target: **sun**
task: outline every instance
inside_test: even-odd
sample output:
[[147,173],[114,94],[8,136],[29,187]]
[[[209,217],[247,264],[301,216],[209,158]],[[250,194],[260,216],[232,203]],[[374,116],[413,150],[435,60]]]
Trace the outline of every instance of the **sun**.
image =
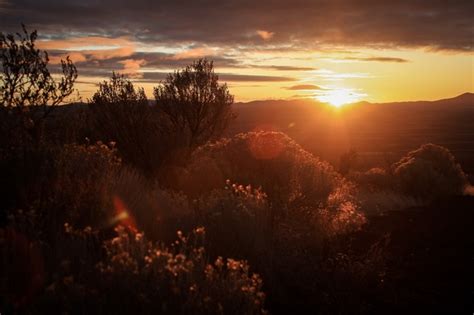
[[347,104],[354,103],[360,100],[363,95],[354,91],[351,89],[344,89],[335,89],[329,90],[322,94],[316,97],[319,101],[331,104],[331,105],[336,107],[340,107]]

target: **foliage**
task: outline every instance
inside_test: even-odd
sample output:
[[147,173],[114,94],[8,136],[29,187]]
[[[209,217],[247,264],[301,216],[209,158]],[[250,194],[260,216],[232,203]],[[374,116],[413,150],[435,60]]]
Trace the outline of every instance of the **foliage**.
[[273,203],[285,206],[317,205],[325,200],[340,182],[340,177],[328,163],[322,161],[305,151],[285,134],[276,132],[250,132],[237,135],[230,139],[225,139],[202,146],[194,153],[192,159],[183,175],[183,190],[190,194],[199,194],[222,186],[226,179],[236,182],[250,184],[254,187],[261,187]]
[[[211,62],[201,60],[171,75],[155,90],[156,106],[150,106],[143,89],[136,89],[128,78],[114,74],[110,80],[102,83],[86,109],[64,137],[58,134],[62,129],[47,130],[48,142],[41,136],[32,142],[38,112],[31,107],[57,105],[75,81],[75,68],[69,60],[63,63],[64,79],[60,83],[50,82],[47,54],[35,49],[36,32],[28,34],[25,29],[18,46],[12,34],[1,38],[10,48],[2,50],[12,75],[13,68],[31,90],[3,93],[2,127],[21,121],[25,134],[4,133],[0,153],[2,215],[0,219],[0,311],[7,313],[66,313],[265,314],[264,301],[277,313],[303,313],[309,308],[320,313],[365,313],[384,308],[386,302],[398,305],[404,263],[412,253],[430,253],[424,242],[418,251],[403,247],[404,242],[412,244],[414,239],[403,240],[391,249],[387,224],[404,217],[402,212],[373,217],[369,223],[366,216],[426,204],[427,199],[461,193],[467,185],[466,177],[447,149],[430,144],[410,153],[387,171],[376,167],[364,173],[352,171],[357,155],[353,150],[342,157],[338,172],[330,165],[304,150],[285,134],[276,132],[251,132],[217,140],[233,116],[230,107],[233,100],[225,85],[219,85]],[[422,225],[414,229],[410,217],[406,225],[396,225],[395,233],[404,234],[407,226],[421,236],[435,234],[422,231],[427,218],[421,217]],[[75,133],[75,126],[88,130],[95,144],[82,144],[83,132]],[[58,116],[58,126],[69,125],[70,115]],[[34,71],[30,77],[23,66],[24,59],[32,63]],[[411,304],[417,292],[405,299]],[[51,92],[35,92],[40,86]],[[370,223],[378,220],[384,223],[379,226]],[[390,263],[399,269],[389,270]]]
[[0,100],[1,106],[10,108],[15,106],[21,110],[27,106],[54,106],[59,104],[74,91],[73,86],[77,76],[77,69],[69,58],[61,62],[63,78],[57,83],[52,77],[47,67],[49,60],[47,52],[41,51],[35,47],[35,42],[37,38],[37,31],[29,33],[24,25],[23,28],[23,34],[17,32],[18,42],[14,34],[0,34],[0,54],[2,73],[1,71]]
[[[62,102],[74,92],[73,87],[77,77],[77,69],[69,58],[61,61],[62,76],[59,82],[54,79],[47,67],[49,60],[47,52],[38,50],[35,43],[37,36],[37,31],[29,33],[23,24],[23,33],[7,34],[0,33],[0,63],[1,67],[0,78],[0,109],[3,116],[7,113],[11,115],[9,119],[2,118],[2,136],[4,141],[8,141],[13,136],[20,137],[19,141],[25,142],[31,138],[37,143],[42,135],[40,123],[51,111],[54,107]],[[4,135],[8,132],[8,137]]]
[[192,149],[220,136],[234,116],[232,113],[231,108],[234,98],[229,92],[226,84],[220,85],[218,82],[218,76],[214,73],[213,62],[205,59],[200,59],[191,65],[168,76],[164,82],[153,90],[156,101],[156,109],[162,116],[166,117],[173,131],[177,132],[186,139],[185,145]]
[[393,190],[395,185],[393,176],[384,169],[377,167],[376,168],[372,168],[365,172],[352,172],[347,174],[347,178],[356,183],[360,190],[361,189],[370,191],[389,190]]
[[160,123],[153,114],[143,89],[134,87],[132,82],[123,76],[113,73],[109,82],[105,81],[99,84],[99,89],[93,96],[90,105],[94,125],[99,135],[99,140],[110,141],[116,142],[118,150],[126,163],[128,163],[141,170],[148,176],[156,175],[156,171],[164,157],[166,146],[164,145],[165,139],[160,128]]
[[40,146],[26,145],[20,144],[16,139],[11,141],[17,145],[7,146],[0,146],[0,170],[2,174],[0,177],[0,197],[2,201],[2,205],[0,213],[0,222],[2,222],[7,211],[17,208],[22,209],[26,209],[34,203],[41,200],[41,196],[47,194],[51,186],[54,179],[54,162],[59,149],[56,147],[45,144]]
[[61,225],[65,222],[74,222],[74,226],[100,225],[104,223],[110,214],[112,206],[112,198],[111,193],[114,175],[118,170],[120,166],[120,161],[118,157],[113,143],[108,145],[99,142],[91,145],[84,145],[70,144],[63,147],[57,158],[55,167],[57,173],[50,199],[50,204],[46,207],[48,216],[56,215],[58,218],[50,218]]
[[382,215],[386,215],[386,212],[406,210],[412,208],[420,207],[426,205],[426,202],[418,198],[400,192],[396,190],[387,189],[389,190],[378,190],[370,191],[362,190],[357,194],[360,204],[360,208],[363,213],[368,216]]
[[237,184],[233,184],[229,181],[227,181],[225,188],[215,190],[197,200],[197,209],[198,207],[197,219],[202,225],[206,227],[208,241],[211,254],[239,258],[244,258],[250,260],[253,266],[259,265],[266,259],[271,246],[270,242],[272,237],[272,218],[271,211],[265,194],[259,189],[254,189],[249,185],[245,187]]
[[186,196],[178,192],[165,190],[151,183],[138,172],[132,168],[126,167],[122,167],[122,169],[113,175],[111,189],[111,193],[114,198],[120,200],[123,204],[128,214],[135,222],[137,228],[144,231],[148,238],[152,240],[159,240],[168,244],[175,240],[176,230],[189,231],[196,226],[196,222],[192,205]]
[[467,184],[467,178],[460,166],[448,149],[434,144],[424,144],[419,149],[410,152],[398,162],[392,165],[394,175],[396,178],[400,190],[410,195],[430,199],[453,195],[462,195]]
[[54,157],[57,151],[57,147],[51,146],[43,131],[43,124],[46,117],[55,107],[66,99],[73,91],[73,86],[77,76],[76,68],[69,58],[62,62],[62,76],[59,82],[55,80],[48,69],[48,54],[36,48],[37,31],[29,33],[23,25],[23,33],[11,34],[0,33],[0,168],[2,175],[0,182],[1,187],[2,211],[0,215],[0,222],[4,221],[5,212],[16,207],[25,208],[29,207],[31,202],[37,202],[52,180]]
[[[90,270],[83,270],[83,274],[74,274],[68,273],[67,267],[60,278],[49,285],[48,289],[35,305],[36,312],[58,309],[70,313],[123,313],[150,314],[265,314],[263,307],[264,295],[261,291],[262,281],[258,275],[250,274],[248,265],[243,261],[219,258],[212,264],[207,263],[206,254],[202,245],[205,229],[199,228],[194,230],[188,238],[178,231],[178,239],[171,248],[153,244],[147,240],[143,234],[129,232],[122,227],[117,227],[117,236],[103,243],[105,255],[96,266],[87,266]],[[70,233],[77,233],[68,228]]]

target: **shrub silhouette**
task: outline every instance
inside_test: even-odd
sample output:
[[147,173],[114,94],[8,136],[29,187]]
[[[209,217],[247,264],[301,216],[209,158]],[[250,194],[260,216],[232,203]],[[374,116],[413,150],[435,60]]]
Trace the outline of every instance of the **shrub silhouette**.
[[[122,227],[117,227],[117,237],[104,242],[105,255],[96,266],[87,266],[89,270],[84,270],[79,278],[63,269],[61,278],[53,282],[32,311],[40,313],[53,309],[59,309],[76,314],[79,309],[88,313],[99,313],[104,310],[108,313],[168,314],[264,314],[264,295],[261,289],[263,280],[256,274],[250,274],[248,265],[243,261],[219,258],[209,265],[203,246],[204,228],[195,229],[187,238],[178,231],[178,239],[171,248],[154,244],[146,240],[143,234],[130,232]],[[76,233],[72,229],[67,233]]]
[[3,140],[13,140],[24,142],[28,140],[38,142],[41,136],[41,122],[51,111],[54,107],[62,102],[74,92],[73,88],[77,75],[77,69],[69,58],[61,61],[62,77],[58,82],[53,78],[48,69],[49,58],[47,52],[36,49],[35,42],[38,36],[36,31],[29,33],[23,24],[23,33],[7,34],[0,33],[0,61],[1,65],[0,80],[0,107],[3,115],[7,112],[13,115],[7,119],[1,118]]
[[387,190],[393,190],[395,185],[393,176],[388,172],[384,169],[379,167],[374,167],[365,172],[352,172],[348,174],[346,178],[356,183],[359,188],[370,191]]
[[164,158],[166,148],[164,144],[166,141],[162,134],[160,127],[160,123],[153,114],[143,89],[134,87],[132,82],[123,76],[114,73],[109,81],[105,81],[99,84],[99,90],[94,94],[90,103],[90,107],[92,114],[92,120],[98,133],[98,140],[110,142],[115,141],[120,154],[126,162],[141,170],[147,176],[152,176],[156,174],[161,162]]
[[63,147],[57,158],[55,167],[56,175],[52,192],[49,198],[49,205],[45,206],[45,215],[50,216],[49,223],[55,222],[61,226],[66,222],[71,222],[77,227],[93,226],[98,227],[103,225],[110,215],[112,206],[112,189],[114,174],[118,172],[121,164],[113,144],[107,145],[99,142],[91,145],[68,144]]
[[54,157],[58,148],[51,146],[48,135],[44,134],[44,121],[53,109],[74,92],[73,86],[77,77],[77,69],[69,58],[61,61],[62,75],[59,80],[55,80],[48,69],[49,58],[47,53],[36,48],[37,31],[28,32],[24,25],[22,33],[10,34],[0,34],[0,168],[2,175],[0,180],[2,207],[0,214],[0,224],[4,221],[5,211],[20,208],[28,209],[31,203],[39,201],[41,193],[51,184],[53,169]]
[[196,225],[197,221],[195,217],[193,205],[184,194],[178,192],[166,190],[153,183],[143,177],[140,172],[128,167],[122,167],[122,169],[113,175],[111,189],[111,195],[121,200],[126,207],[129,214],[134,220],[139,230],[143,230],[149,239],[154,240],[158,240],[168,244],[175,240],[177,230],[187,231],[190,232]]
[[400,190],[410,195],[431,199],[446,196],[462,194],[467,184],[467,178],[460,166],[448,149],[434,144],[424,144],[419,149],[410,152],[398,162],[392,166],[394,175],[396,178]]
[[333,190],[340,184],[342,179],[329,164],[320,160],[304,150],[290,138],[283,133],[273,132],[252,132],[237,135],[232,138],[205,145],[197,149],[182,176],[183,187],[184,191],[192,195],[201,193],[222,187],[223,182],[228,179],[234,182],[250,184],[254,187],[261,187],[268,196],[272,203],[288,206],[316,205],[326,200]]
[[[331,235],[341,233],[353,228],[358,229],[365,221],[364,217],[360,214],[358,204],[354,194],[354,188],[346,181],[327,163],[322,161],[305,151],[285,134],[276,132],[252,132],[204,145],[196,150],[188,167],[181,174],[183,191],[193,196],[205,195],[214,189],[219,189],[225,180],[249,184],[253,187],[259,187],[268,197],[269,215],[267,230],[280,235],[285,235],[291,244],[305,244],[302,240],[295,241],[295,236],[313,234],[311,242],[318,242]],[[236,207],[231,198],[228,206]],[[282,229],[275,230],[281,223]],[[269,238],[274,239],[276,234]],[[238,211],[229,209],[226,211]]]
[[156,109],[158,113],[166,118],[173,132],[176,132],[182,136],[184,140],[184,145],[192,150],[198,146],[204,144],[210,140],[214,140],[220,136],[234,116],[231,109],[234,98],[229,92],[226,84],[220,85],[218,82],[218,76],[214,73],[213,62],[205,59],[200,59],[191,65],[168,76],[159,86],[154,88],[154,94],[156,102]]
[[[376,304],[413,302],[412,296],[399,296],[403,282],[406,253],[414,253],[401,231],[420,214],[407,217],[401,212],[392,217],[373,218],[376,223],[359,232],[367,220],[361,209],[370,214],[422,205],[421,201],[462,193],[468,180],[448,149],[429,144],[409,153],[388,171],[376,168],[363,173],[352,171],[356,154],[352,151],[342,157],[339,170],[304,150],[285,134],[276,132],[248,132],[226,139],[218,139],[233,116],[231,109],[233,99],[226,86],[218,84],[212,62],[201,60],[170,75],[155,91],[156,105],[149,104],[143,89],[136,89],[130,80],[114,73],[111,79],[102,83],[77,123],[85,131],[91,121],[94,127],[84,145],[82,131],[62,138],[42,127],[43,119],[51,109],[70,95],[77,73],[69,59],[63,62],[63,80],[55,83],[47,71],[48,55],[34,48],[36,34],[25,31],[17,44],[13,35],[1,36],[2,75],[0,116],[1,123],[0,169],[2,173],[2,213],[0,227],[0,311],[8,313],[48,313],[52,310],[67,313],[254,314],[265,313],[262,277],[274,311],[284,313],[297,313],[308,306],[323,313],[371,312],[374,293]],[[54,132],[61,132],[60,123],[67,124],[71,116],[59,116]],[[27,89],[15,87],[14,73]],[[14,63],[32,62],[32,71]],[[388,247],[392,233],[398,243]],[[390,226],[395,218],[396,229]]]
[[272,228],[271,211],[266,196],[261,190],[254,189],[249,185],[245,187],[237,184],[231,184],[229,180],[224,188],[215,190],[200,198],[197,206],[198,210],[197,217],[198,222],[206,228],[208,242],[211,254],[244,259],[251,261],[254,268],[258,263],[261,267],[271,249]]

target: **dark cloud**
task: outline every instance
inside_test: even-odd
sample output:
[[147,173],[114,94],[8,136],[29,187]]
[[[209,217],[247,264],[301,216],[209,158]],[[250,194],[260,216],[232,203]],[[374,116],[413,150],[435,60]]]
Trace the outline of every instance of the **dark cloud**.
[[[37,28],[43,33],[56,38],[85,34],[106,35],[110,37],[131,36],[137,41],[162,44],[185,42],[241,46],[252,45],[269,46],[290,45],[294,47],[316,47],[320,45],[349,45],[379,47],[424,47],[460,51],[473,51],[474,29],[471,24],[474,10],[474,0],[405,0],[391,1],[369,0],[264,0],[260,1],[238,0],[198,0],[192,1],[156,0],[78,0],[74,1],[54,0],[17,0],[8,3],[8,10],[0,10],[1,29],[5,31],[17,30],[21,22]],[[262,37],[262,32],[273,35]]]
[[303,84],[301,85],[296,85],[288,87],[287,87],[284,89],[291,90],[318,90],[322,89],[322,88],[316,85],[307,84]]
[[[295,78],[279,76],[252,75],[248,75],[227,73],[220,73],[222,74],[217,73],[221,82],[283,82],[296,81]],[[161,80],[165,79],[168,73],[164,72],[143,72],[142,82],[157,82]]]
[[409,62],[409,60],[401,58],[393,57],[368,57],[364,58],[356,57],[347,57],[343,59],[350,60],[364,61],[383,62],[387,62],[404,63]]
[[296,81],[297,79],[291,77],[279,76],[254,75],[229,74],[220,74],[219,79],[223,81],[238,82],[283,82]]
[[309,71],[318,70],[317,68],[309,67],[288,66],[269,65],[253,65],[249,67],[255,68],[282,71]]
[[[80,75],[91,76],[109,76],[113,71],[120,72],[126,70],[127,65],[137,64],[139,69],[148,69],[157,70],[164,69],[172,71],[184,68],[194,62],[197,58],[190,58],[176,59],[174,54],[161,53],[127,52],[121,55],[122,51],[118,51],[114,52],[110,50],[105,50],[109,53],[104,53],[101,51],[77,51],[49,50],[50,59],[55,65],[59,69],[58,65],[60,59],[64,59],[67,55],[71,56],[77,67]],[[223,68],[240,68],[240,62],[230,57],[218,56],[207,56],[207,58],[213,60],[216,69]]]

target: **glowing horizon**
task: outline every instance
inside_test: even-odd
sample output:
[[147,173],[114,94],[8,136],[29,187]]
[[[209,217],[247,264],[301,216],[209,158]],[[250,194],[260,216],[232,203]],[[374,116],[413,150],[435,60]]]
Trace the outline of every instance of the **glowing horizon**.
[[[14,33],[21,29],[21,22],[39,31],[39,47],[49,52],[52,66],[58,67],[60,59],[68,55],[75,62],[79,72],[78,89],[83,99],[89,99],[97,88],[97,83],[110,77],[112,70],[129,76],[151,96],[153,87],[169,73],[182,68],[196,59],[204,57],[215,61],[215,69],[222,83],[227,82],[237,101],[305,98],[328,99],[330,95],[353,93],[336,100],[381,102],[442,99],[474,91],[474,61],[472,31],[471,3],[467,1],[452,3],[399,1],[395,2],[363,3],[344,0],[334,3],[326,1],[300,1],[289,3],[283,0],[261,1],[250,6],[235,0],[210,1],[205,7],[191,1],[184,6],[172,2],[164,2],[152,9],[147,1],[120,2],[120,16],[110,13],[111,8],[118,6],[114,1],[59,1],[45,0],[38,8],[33,3],[21,3],[5,0],[0,7],[2,32]],[[272,6],[279,10],[267,10]],[[385,19],[373,19],[383,15]]]

